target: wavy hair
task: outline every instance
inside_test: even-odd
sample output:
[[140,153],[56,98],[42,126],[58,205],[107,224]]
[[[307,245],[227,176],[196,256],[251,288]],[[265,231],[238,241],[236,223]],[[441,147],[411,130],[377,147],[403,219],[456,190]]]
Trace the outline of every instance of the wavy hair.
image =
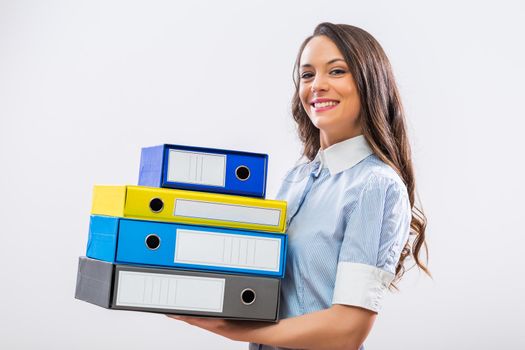
[[[305,47],[313,37],[324,35],[334,42],[343,56],[355,81],[361,102],[360,121],[364,137],[376,155],[399,174],[407,188],[412,212],[410,227],[410,238],[401,253],[396,269],[396,276],[390,287],[396,288],[396,284],[401,278],[406,270],[404,264],[408,256],[413,257],[415,264],[428,275],[431,276],[427,267],[428,259],[428,250],[425,238],[427,219],[420,205],[415,205],[415,180],[410,147],[406,127],[405,115],[390,63],[383,49],[373,36],[364,30],[350,25],[326,23],[318,24],[311,36],[305,39],[300,47],[294,67],[293,76],[295,91],[292,100],[292,115],[297,124],[299,137],[303,144],[303,155],[312,161],[320,148],[320,131],[314,126],[302,105],[299,94],[299,76],[300,58]],[[425,252],[425,264],[420,256],[422,247]]]

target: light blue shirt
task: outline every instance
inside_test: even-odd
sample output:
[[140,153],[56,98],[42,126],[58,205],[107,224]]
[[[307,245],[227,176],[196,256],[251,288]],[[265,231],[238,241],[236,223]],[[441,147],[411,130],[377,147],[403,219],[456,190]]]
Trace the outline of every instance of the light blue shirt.
[[[395,269],[402,250],[408,238],[411,218],[411,209],[406,187],[397,173],[374,154],[361,134],[320,151],[313,161],[295,166],[285,177],[276,199],[288,201],[287,222],[288,246],[286,274],[282,282],[280,318],[289,318],[329,308],[333,304],[352,305],[379,312],[381,299],[395,275]],[[250,349],[270,350],[276,348],[250,343]]]

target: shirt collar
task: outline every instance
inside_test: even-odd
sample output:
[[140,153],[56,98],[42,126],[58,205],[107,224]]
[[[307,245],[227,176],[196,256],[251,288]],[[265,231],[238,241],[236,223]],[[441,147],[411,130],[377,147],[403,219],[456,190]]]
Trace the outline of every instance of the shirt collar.
[[320,149],[316,158],[320,160],[323,168],[327,167],[331,175],[335,175],[352,167],[373,153],[373,152],[368,143],[363,135],[359,135],[335,144],[329,147],[324,150]]

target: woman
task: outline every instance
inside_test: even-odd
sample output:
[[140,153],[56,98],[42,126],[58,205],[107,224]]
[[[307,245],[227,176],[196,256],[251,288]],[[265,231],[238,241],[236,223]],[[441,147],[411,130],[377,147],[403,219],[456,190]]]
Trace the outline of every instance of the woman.
[[[316,27],[313,35],[305,40],[300,49],[294,70],[296,90],[292,104],[292,111],[304,148],[303,154],[309,161],[293,168],[286,176],[277,197],[288,202],[287,218],[289,239],[286,275],[282,283],[281,320],[277,325],[184,317],[174,317],[232,339],[251,342],[250,349],[294,348],[307,349],[360,349],[370,331],[381,305],[381,297],[404,274],[403,262],[410,254],[422,270],[428,272],[420,257],[420,249],[425,245],[425,215],[414,206],[415,182],[402,105],[388,59],[377,41],[365,31],[354,26],[323,23]],[[414,236],[412,248],[409,242],[409,233]]]

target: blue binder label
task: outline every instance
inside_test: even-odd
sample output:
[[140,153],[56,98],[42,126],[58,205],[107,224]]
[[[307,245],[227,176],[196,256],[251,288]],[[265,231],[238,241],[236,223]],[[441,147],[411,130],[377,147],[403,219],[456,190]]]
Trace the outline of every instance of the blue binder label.
[[281,244],[282,240],[277,238],[258,236],[246,236],[213,232],[177,229],[175,246],[174,261],[176,263],[190,264],[206,266],[209,265],[221,266],[233,268],[256,268],[260,270],[278,272],[280,268],[279,264],[280,258]]
[[170,149],[168,158],[167,181],[172,182],[203,185],[216,186],[224,187],[226,179],[226,155],[197,152],[184,151],[182,150]]

